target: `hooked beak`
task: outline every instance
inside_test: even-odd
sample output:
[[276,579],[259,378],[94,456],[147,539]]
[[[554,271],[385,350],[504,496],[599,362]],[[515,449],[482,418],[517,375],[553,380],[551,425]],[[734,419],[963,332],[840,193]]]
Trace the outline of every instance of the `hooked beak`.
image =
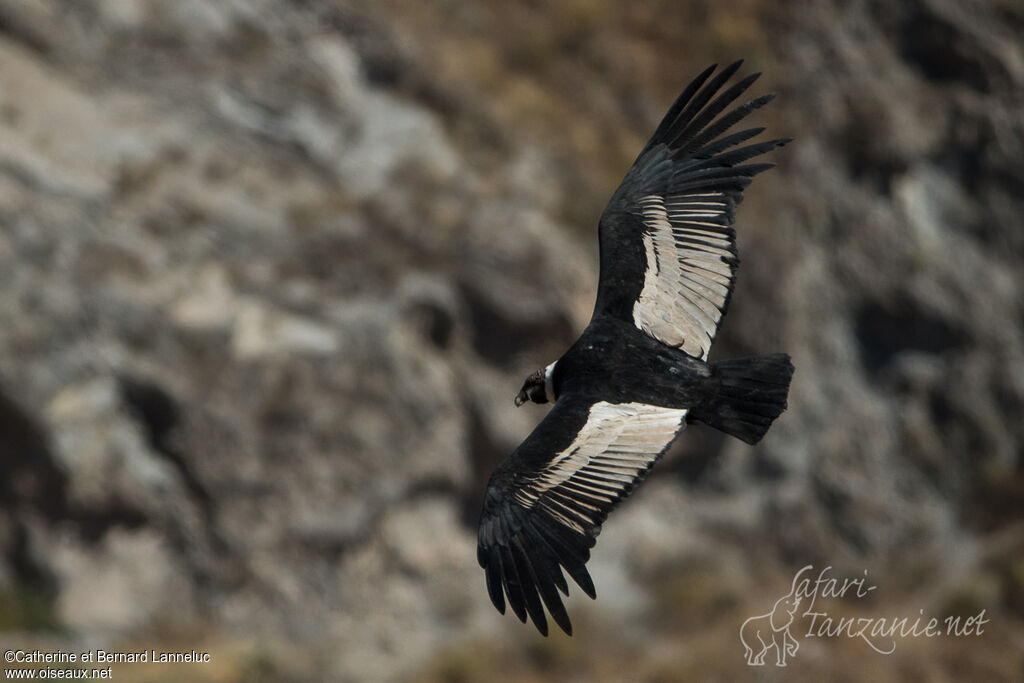
[[528,398],[525,391],[522,391],[515,397],[514,401],[516,407],[521,407],[526,401],[527,403]]

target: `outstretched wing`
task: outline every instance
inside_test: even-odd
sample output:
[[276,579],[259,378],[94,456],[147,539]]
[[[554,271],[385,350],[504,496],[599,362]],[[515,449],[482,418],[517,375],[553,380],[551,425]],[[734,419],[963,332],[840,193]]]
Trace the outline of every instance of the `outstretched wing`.
[[739,146],[765,130],[756,127],[725,135],[732,126],[774,97],[766,94],[720,116],[761,74],[754,74],[739,81],[716,97],[717,93],[742,64],[738,61],[707,82],[716,67],[711,67],[693,81],[677,99],[607,205],[600,222],[600,277],[595,316],[602,313],[628,320],[654,338],[705,360],[721,319],[727,309],[738,261],[733,223],[735,209],[742,199],[742,191],[756,174],[774,165],[743,163],[789,141],[777,140]]
[[505,597],[517,617],[525,623],[527,613],[541,633],[548,634],[543,604],[564,632],[571,634],[571,624],[558,592],[569,595],[562,569],[593,599],[595,590],[585,565],[607,514],[638,484],[684,426],[686,411],[636,403],[615,404],[567,394],[561,398],[529,437],[499,467],[489,482],[479,529],[478,561],[485,571],[490,599],[502,614],[505,610]]

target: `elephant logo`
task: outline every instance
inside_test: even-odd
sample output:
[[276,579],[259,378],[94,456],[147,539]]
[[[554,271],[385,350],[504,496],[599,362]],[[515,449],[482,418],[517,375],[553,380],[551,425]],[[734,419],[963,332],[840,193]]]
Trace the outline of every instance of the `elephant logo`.
[[776,666],[787,667],[787,657],[794,657],[799,647],[799,643],[789,631],[800,602],[800,597],[797,593],[796,578],[794,578],[793,588],[790,593],[778,599],[768,613],[748,618],[742,625],[740,631],[740,640],[744,647],[747,664],[753,666],[761,666],[765,664],[765,658],[769,650],[776,648]]

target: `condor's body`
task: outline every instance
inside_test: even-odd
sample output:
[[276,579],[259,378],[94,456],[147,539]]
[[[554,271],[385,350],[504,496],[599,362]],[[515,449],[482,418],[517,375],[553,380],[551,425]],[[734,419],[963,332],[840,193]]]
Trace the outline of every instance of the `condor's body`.
[[653,339],[630,323],[608,316],[600,316],[592,321],[573,345],[555,364],[552,371],[554,394],[556,398],[566,393],[593,396],[612,403],[651,403],[668,407],[689,409],[697,405],[714,393],[710,365]]

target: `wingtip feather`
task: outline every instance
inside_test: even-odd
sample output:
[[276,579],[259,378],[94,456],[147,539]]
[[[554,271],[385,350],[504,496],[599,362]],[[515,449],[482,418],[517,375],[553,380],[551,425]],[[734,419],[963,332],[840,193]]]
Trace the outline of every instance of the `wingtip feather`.
[[505,614],[506,608],[501,579],[500,565],[500,561],[497,557],[497,552],[492,550],[488,559],[488,563],[484,566],[487,590],[492,603],[500,614]]
[[538,591],[539,578],[527,551],[523,544],[521,537],[517,536],[513,541],[512,555],[520,581],[520,586],[524,599],[527,613],[537,629],[542,635],[547,636],[548,632],[548,626],[541,600]]
[[520,586],[520,581],[515,563],[509,550],[506,546],[500,546],[500,551],[502,581],[508,600],[508,604],[515,615],[522,623],[526,623],[526,617],[525,599]]

